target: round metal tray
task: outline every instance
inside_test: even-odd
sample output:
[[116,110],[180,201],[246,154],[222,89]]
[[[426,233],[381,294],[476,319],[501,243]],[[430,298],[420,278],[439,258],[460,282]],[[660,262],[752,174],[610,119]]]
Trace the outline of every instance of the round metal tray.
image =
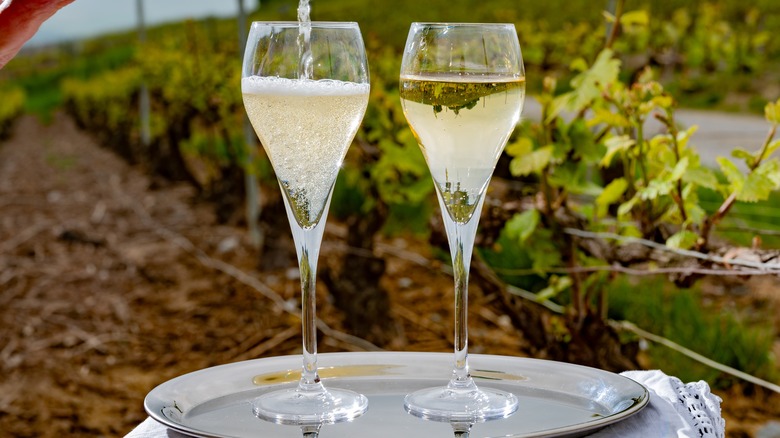
[[[519,410],[508,418],[473,424],[469,437],[516,437],[583,436],[639,412],[649,401],[648,392],[643,386],[625,377],[598,369],[558,362],[526,358],[474,354],[469,356],[472,375],[479,386],[499,388],[516,394],[520,403]],[[252,413],[250,401],[262,393],[297,384],[302,360],[300,356],[283,356],[246,361],[204,369],[175,378],[156,387],[145,398],[145,408],[151,417],[174,430],[197,437],[302,437],[302,427],[274,424],[258,419]],[[453,437],[453,425],[420,419],[405,412],[402,399],[409,392],[429,386],[447,385],[454,355],[441,353],[372,352],[367,353],[335,353],[318,355],[320,374],[326,387],[339,387],[361,392],[369,398],[369,411],[352,422],[324,425],[319,429],[319,437],[393,437],[414,438]]]

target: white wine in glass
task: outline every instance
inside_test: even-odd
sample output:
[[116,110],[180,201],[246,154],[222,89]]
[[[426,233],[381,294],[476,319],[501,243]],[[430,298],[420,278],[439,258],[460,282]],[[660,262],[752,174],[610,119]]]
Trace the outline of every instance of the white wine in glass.
[[369,75],[363,40],[357,23],[327,22],[254,22],[251,27],[243,62],[242,91],[246,112],[271,162],[281,189],[297,252],[301,278],[302,306],[303,358],[301,378],[297,387],[266,393],[253,401],[253,412],[260,418],[277,423],[298,425],[335,423],[354,419],[365,412],[368,406],[367,397],[351,391],[324,387],[317,372],[316,313],[315,293],[317,262],[330,201],[337,174],[365,112],[369,93]]
[[412,23],[403,56],[400,78],[400,96],[404,113],[425,157],[434,182],[449,242],[455,282],[455,324],[454,345],[455,357],[452,378],[446,387],[422,389],[405,397],[405,409],[415,416],[438,421],[461,422],[476,422],[507,417],[517,410],[516,395],[496,389],[477,387],[469,373],[467,317],[468,303],[468,276],[474,241],[486,190],[497,162],[520,117],[525,95],[525,74],[517,35],[513,24]]

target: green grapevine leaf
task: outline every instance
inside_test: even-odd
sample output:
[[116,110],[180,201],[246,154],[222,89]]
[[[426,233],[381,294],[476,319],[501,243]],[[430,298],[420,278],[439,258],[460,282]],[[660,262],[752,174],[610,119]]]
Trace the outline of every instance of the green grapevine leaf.
[[[591,96],[596,97],[600,95],[600,86],[605,86],[616,81],[620,71],[621,62],[613,56],[613,52],[609,49],[604,49],[598,56],[591,68],[577,76],[572,81],[573,88],[577,89],[578,94],[585,94]],[[592,100],[592,97],[585,100],[581,98],[574,101],[579,103],[572,109],[581,109],[583,102],[586,104]]]
[[536,293],[536,300],[540,302],[553,298],[572,286],[573,282],[570,276],[551,276],[548,282],[548,286]]
[[637,226],[632,223],[621,222],[623,223],[619,223],[620,228],[619,229],[619,234],[623,236],[630,237],[642,238],[643,237],[642,233]]
[[681,179],[686,172],[687,171],[689,162],[688,157],[683,157],[675,166],[673,170],[669,176],[665,181],[671,182],[675,182]]
[[595,108],[593,117],[586,122],[590,127],[598,125],[603,123],[615,127],[630,127],[631,123],[629,119],[622,114],[612,112],[606,108]]
[[562,109],[567,108],[573,111],[578,112],[585,108],[595,99],[601,95],[601,88],[616,81],[619,75],[621,62],[613,56],[613,51],[609,49],[604,49],[598,56],[593,65],[587,70],[580,73],[572,79],[571,84],[573,90],[556,98],[552,106],[546,122],[550,121],[559,114]]
[[566,93],[558,96],[553,99],[549,106],[547,118],[542,123],[550,123],[568,106],[568,102],[571,98],[571,93]]
[[772,160],[764,163],[748,176],[742,189],[737,195],[737,200],[744,202],[754,202],[769,200],[769,195],[777,186],[776,180],[780,177],[776,161]]
[[775,187],[773,181],[766,176],[753,171],[747,178],[742,189],[738,192],[736,200],[744,202],[756,202],[768,199],[770,194]]
[[584,71],[588,69],[588,67],[587,63],[585,59],[581,57],[578,57],[571,62],[569,66],[569,69],[574,72],[580,72]]
[[696,202],[685,202],[685,208],[688,215],[688,223],[701,224],[706,217],[708,213]]
[[595,183],[587,175],[589,167],[582,164],[582,161],[578,162],[571,160],[567,160],[552,168],[549,177],[549,183],[555,187],[563,188],[570,193],[575,194],[585,194],[591,196],[597,196],[602,192],[603,188]]
[[777,102],[769,102],[765,107],[765,117],[767,121],[773,124],[780,124],[780,98]]
[[667,109],[671,108],[674,104],[674,100],[671,96],[664,94],[664,95],[653,97],[650,102],[655,106],[662,109]]
[[674,186],[672,182],[658,179],[654,179],[649,182],[648,186],[641,189],[636,193],[642,200],[650,200],[659,198],[661,196],[668,195],[672,190]]
[[567,125],[563,118],[558,118],[556,121],[556,128],[559,135],[555,142],[550,145],[553,146],[552,160],[555,164],[561,162],[567,158],[568,154],[573,149],[573,141],[570,136],[572,134],[571,125]]
[[717,191],[718,187],[718,179],[714,172],[710,168],[702,167],[694,167],[689,169],[683,174],[682,179],[684,183],[692,183],[708,189]]
[[551,230],[539,226],[530,238],[530,244],[526,246],[532,259],[532,268],[540,273],[544,273],[546,269],[555,266],[560,266],[561,262],[561,254],[559,249],[554,242]]
[[765,156],[769,156],[779,149],[780,149],[780,140],[774,140],[767,146],[767,150],[766,151]]
[[758,168],[756,168],[755,172],[760,174],[772,181],[776,189],[780,188],[780,162],[776,159],[771,159],[761,163]]
[[401,146],[390,140],[385,139],[378,144],[382,152],[381,157],[371,170],[371,178],[376,182],[379,195],[387,204],[408,203],[419,203],[424,201],[433,190],[429,177],[428,169],[424,159],[418,148],[411,145]]
[[639,201],[639,196],[635,196],[623,203],[618,207],[618,212],[617,212],[619,217],[627,215],[633,208],[635,204]]
[[698,125],[692,125],[688,128],[680,131],[677,136],[677,140],[678,146],[680,151],[682,151],[686,148],[689,141],[693,134],[698,131],[699,128]]
[[733,162],[724,157],[717,157],[717,160],[723,173],[729,182],[729,189],[733,192],[740,192],[745,184],[745,176],[736,166]]
[[525,242],[535,231],[540,221],[540,213],[535,209],[531,209],[515,215],[506,222],[505,229],[508,238],[515,240],[521,244]]
[[613,180],[607,185],[595,201],[597,205],[605,207],[618,201],[624,193],[628,186],[628,181],[622,177]]
[[611,137],[605,141],[605,144],[607,151],[600,163],[601,167],[608,167],[611,163],[613,157],[616,153],[624,151],[637,143],[627,135],[622,135]]
[[588,163],[597,163],[603,156],[606,150],[602,144],[595,141],[594,135],[588,126],[585,120],[581,119],[576,119],[569,125],[568,134],[576,155]]
[[753,167],[755,162],[755,158],[753,154],[741,148],[735,148],[731,153],[732,157],[743,160],[748,167]]
[[622,26],[626,27],[630,27],[639,26],[646,27],[649,23],[649,16],[647,10],[639,10],[629,11],[622,14],[620,18],[620,22]]
[[516,156],[510,163],[510,172],[515,176],[525,176],[534,173],[540,173],[550,162],[553,151],[553,145],[549,145],[540,148],[527,155],[521,156]]
[[666,240],[666,246],[671,248],[684,249],[689,249],[693,247],[697,243],[699,238],[698,234],[688,230],[683,230],[673,235]]
[[533,152],[533,143],[531,139],[527,137],[521,137],[515,142],[511,143],[506,146],[505,150],[507,154],[513,157],[522,157],[528,155]]

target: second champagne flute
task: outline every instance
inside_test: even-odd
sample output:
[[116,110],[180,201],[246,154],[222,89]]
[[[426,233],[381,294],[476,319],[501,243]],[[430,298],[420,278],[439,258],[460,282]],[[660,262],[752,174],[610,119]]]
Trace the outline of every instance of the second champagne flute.
[[454,271],[455,299],[454,367],[450,383],[445,387],[424,389],[405,396],[405,407],[411,414],[431,420],[455,422],[476,422],[505,417],[517,411],[517,397],[511,393],[491,388],[478,388],[469,373],[467,319],[469,270],[475,236],[486,190],[494,169],[509,137],[519,120],[525,96],[525,74],[517,35],[513,24],[412,23],[403,55],[400,78],[400,96],[404,113],[427,161],[435,186],[448,238]]
[[297,387],[265,394],[253,401],[253,412],[259,417],[273,422],[287,424],[325,424],[351,420],[365,412],[368,404],[367,397],[351,391],[324,387],[317,372],[317,358],[315,288],[318,256],[334,184],[341,164],[364,115],[369,95],[369,75],[363,40],[357,23],[321,22],[253,22],[249,33],[243,65],[242,88],[244,104],[249,118],[271,162],[281,189],[299,260],[302,295],[303,362],[301,378]]

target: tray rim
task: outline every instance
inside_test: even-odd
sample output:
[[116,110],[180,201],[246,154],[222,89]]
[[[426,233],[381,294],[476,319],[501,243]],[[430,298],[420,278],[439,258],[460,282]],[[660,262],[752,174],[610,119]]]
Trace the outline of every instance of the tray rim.
[[[636,389],[641,391],[641,396],[632,398],[633,403],[623,410],[589,421],[535,432],[530,435],[526,433],[506,435],[504,438],[568,436],[582,432],[592,432],[626,419],[639,412],[650,403],[650,395],[648,389],[642,384],[626,376],[592,367],[564,362],[526,357],[484,354],[469,354],[471,365],[475,362],[506,361],[517,362],[516,366],[520,366],[524,363],[531,363],[536,368],[547,365],[603,375],[623,380],[630,385],[636,385]],[[201,375],[205,376],[234,368],[249,366],[254,363],[288,362],[300,363],[302,355],[286,355],[254,359],[217,365],[192,371],[172,378],[154,387],[144,398],[144,407],[148,415],[162,425],[189,436],[205,438],[220,438],[228,435],[215,435],[208,431],[199,430],[175,421],[162,412],[169,405],[157,404],[157,399],[162,400],[159,393],[165,393],[166,388]],[[372,358],[394,358],[391,360],[375,361],[377,365],[391,365],[404,357],[417,358],[423,356],[439,360],[452,358],[452,353],[395,351],[374,351],[372,352],[350,352],[318,353],[318,362],[328,362],[339,363],[341,358],[349,358],[353,360],[358,356]],[[230,394],[223,394],[196,404],[185,411],[180,410],[183,415],[204,404]],[[443,375],[442,382],[446,382],[447,376]],[[414,376],[406,376],[407,380]]]

